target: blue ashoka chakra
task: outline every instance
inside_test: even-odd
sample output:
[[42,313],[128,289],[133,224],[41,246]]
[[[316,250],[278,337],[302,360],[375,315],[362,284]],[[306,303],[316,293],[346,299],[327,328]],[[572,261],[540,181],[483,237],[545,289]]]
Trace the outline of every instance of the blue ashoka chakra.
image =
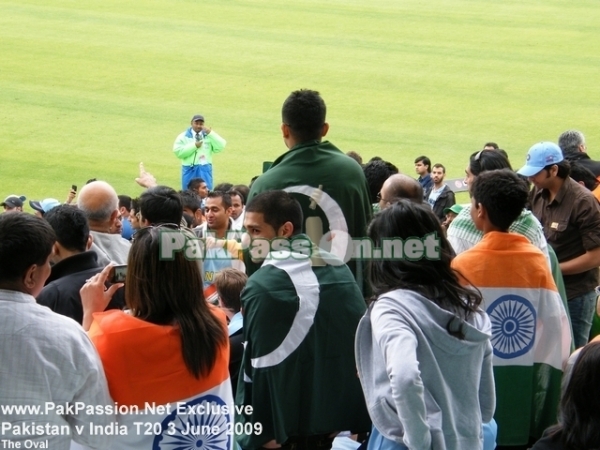
[[514,295],[506,295],[500,297],[490,305],[487,311],[491,321],[492,327],[492,336],[491,340],[493,347],[494,355],[504,359],[510,359],[518,357],[530,351],[534,344],[536,331],[536,312],[532,304],[526,299],[520,296]]
[[[180,410],[185,409],[185,412],[178,414],[178,408],[176,408],[163,420],[161,434],[155,436],[152,449],[157,450],[221,450],[230,448],[232,435],[228,431],[231,421],[229,411],[223,413],[225,408],[229,408],[220,397],[213,395],[206,395],[195,399],[185,404],[185,408],[180,405]],[[188,407],[192,407],[194,412],[188,413]]]

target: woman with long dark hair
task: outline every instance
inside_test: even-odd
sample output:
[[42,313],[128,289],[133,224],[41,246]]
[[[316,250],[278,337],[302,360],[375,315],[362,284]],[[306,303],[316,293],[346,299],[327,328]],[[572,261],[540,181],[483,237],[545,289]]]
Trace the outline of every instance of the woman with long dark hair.
[[573,367],[570,379],[560,403],[558,424],[546,430],[543,437],[533,446],[531,450],[600,450],[600,342],[593,341],[582,348]]
[[[374,247],[381,251],[381,257],[370,261],[369,276],[376,298],[360,323],[356,339],[356,351],[359,374],[374,427],[368,449],[435,449],[458,450],[483,448],[482,423],[491,421],[495,405],[489,318],[479,307],[482,299],[478,292],[461,286],[457,275],[450,266],[453,252],[441,229],[439,222],[429,206],[401,200],[378,214],[371,223],[368,233]],[[395,255],[389,254],[392,247],[397,251]]]
[[[81,291],[84,308],[83,328],[88,330],[102,360],[112,399],[123,409],[117,410],[117,422],[128,431],[117,436],[115,448],[125,449],[181,448],[231,449],[233,444],[231,433],[233,402],[228,370],[229,348],[224,314],[204,300],[201,272],[197,261],[188,258],[184,250],[198,243],[194,235],[175,226],[153,226],[140,229],[136,234],[129,254],[125,288],[125,295],[128,313],[114,310],[103,313],[104,304],[115,290],[113,286],[105,291],[105,285],[111,266],[89,280]],[[167,246],[167,242],[186,243],[185,249],[176,250]]]

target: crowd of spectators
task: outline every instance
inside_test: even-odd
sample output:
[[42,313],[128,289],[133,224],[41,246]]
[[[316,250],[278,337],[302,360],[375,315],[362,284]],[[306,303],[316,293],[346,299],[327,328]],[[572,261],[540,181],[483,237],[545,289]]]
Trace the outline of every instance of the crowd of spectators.
[[458,204],[443,163],[421,155],[414,159],[416,177],[377,156],[366,162],[356,150],[343,154],[327,137],[326,105],[317,91],[303,90],[292,92],[282,106],[282,137],[288,150],[248,186],[222,181],[214,186],[210,151],[221,151],[226,143],[195,114],[190,128],[178,137],[173,150],[182,161],[183,191],[162,185],[141,165],[137,183],[146,189],[139,196],[119,195],[107,181],[91,179],[78,191],[73,185],[64,203],[52,198],[28,202],[34,214],[23,212],[26,196],[6,196],[0,218],[0,404],[3,448],[149,449],[153,448],[268,449],[567,449],[600,448],[598,344],[594,342],[600,259],[600,162],[590,159],[582,132],[569,130],[555,142],[540,142],[512,157],[523,162],[515,173],[505,151],[492,141],[465,156],[465,181],[471,201]]

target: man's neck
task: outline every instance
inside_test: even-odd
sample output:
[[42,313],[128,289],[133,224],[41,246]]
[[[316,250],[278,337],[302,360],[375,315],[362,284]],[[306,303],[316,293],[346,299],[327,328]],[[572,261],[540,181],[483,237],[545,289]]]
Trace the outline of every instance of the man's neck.
[[110,223],[102,222],[95,222],[89,221],[89,229],[96,232],[103,233],[110,233]]
[[546,189],[548,193],[548,198],[550,204],[555,198],[557,194],[564,184],[566,180],[558,177],[556,177],[553,183]]
[[229,219],[227,223],[225,226],[218,229],[211,228],[207,226],[207,230],[210,232],[215,234],[215,237],[221,239],[226,238],[226,235],[229,228]]

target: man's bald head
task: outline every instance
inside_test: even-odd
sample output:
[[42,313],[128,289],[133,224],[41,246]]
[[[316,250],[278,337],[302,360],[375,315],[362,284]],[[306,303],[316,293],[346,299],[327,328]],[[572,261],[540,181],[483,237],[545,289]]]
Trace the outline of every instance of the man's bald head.
[[399,199],[407,199],[417,203],[423,203],[423,189],[418,181],[404,174],[394,174],[385,181],[381,189],[380,196],[380,208],[384,209],[391,204]]
[[80,191],[77,203],[78,208],[83,212],[90,223],[104,224],[114,221],[113,214],[116,218],[118,214],[118,197],[116,192],[112,186],[103,181],[94,181],[84,186]]

